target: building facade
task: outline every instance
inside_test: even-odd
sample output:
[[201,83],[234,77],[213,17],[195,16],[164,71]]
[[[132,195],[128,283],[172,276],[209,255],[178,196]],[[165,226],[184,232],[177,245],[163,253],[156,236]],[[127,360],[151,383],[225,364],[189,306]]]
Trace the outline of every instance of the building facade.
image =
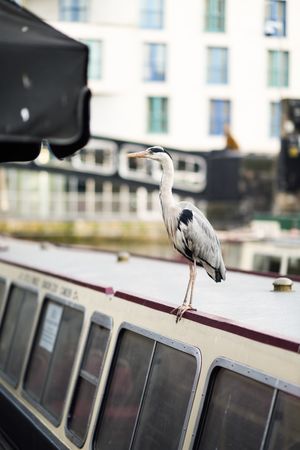
[[279,148],[280,118],[280,99],[285,98],[298,98],[300,94],[300,66],[297,62],[299,58],[300,29],[298,23],[300,0],[163,0],[73,0],[23,0],[23,5],[65,33],[88,44],[90,49],[89,81],[92,91],[91,126],[92,134],[188,150],[208,150],[224,148],[224,125],[228,125],[243,151],[277,154]]

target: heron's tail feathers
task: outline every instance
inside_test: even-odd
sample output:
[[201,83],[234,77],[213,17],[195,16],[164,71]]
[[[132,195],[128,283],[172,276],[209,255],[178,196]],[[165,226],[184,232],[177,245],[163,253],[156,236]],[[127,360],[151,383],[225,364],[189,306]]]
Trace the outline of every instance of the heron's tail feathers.
[[208,275],[216,282],[221,282],[223,279],[225,282],[226,275],[226,271],[225,266],[223,260],[221,260],[221,263],[219,267],[217,268],[215,268],[210,265],[206,262],[202,261],[202,264]]

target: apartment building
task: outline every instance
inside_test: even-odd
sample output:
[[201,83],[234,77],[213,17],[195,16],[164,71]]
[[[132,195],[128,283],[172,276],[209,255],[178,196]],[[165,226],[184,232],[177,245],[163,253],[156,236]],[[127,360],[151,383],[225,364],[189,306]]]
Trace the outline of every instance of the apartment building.
[[91,128],[94,135],[155,144],[186,150],[208,150],[224,148],[224,125],[228,124],[241,149],[246,152],[277,153],[279,149],[280,117],[280,99],[285,98],[300,98],[300,53],[299,0],[90,0],[24,0],[23,5],[68,35],[86,42],[90,48],[89,83],[93,94],[91,112]]

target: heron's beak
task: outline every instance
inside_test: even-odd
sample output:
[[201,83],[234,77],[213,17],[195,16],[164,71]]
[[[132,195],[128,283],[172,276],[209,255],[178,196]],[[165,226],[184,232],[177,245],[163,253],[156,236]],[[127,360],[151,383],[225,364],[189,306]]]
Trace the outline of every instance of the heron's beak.
[[148,150],[144,150],[144,151],[133,153],[131,153],[127,154],[127,157],[130,158],[147,158],[148,154],[149,154]]

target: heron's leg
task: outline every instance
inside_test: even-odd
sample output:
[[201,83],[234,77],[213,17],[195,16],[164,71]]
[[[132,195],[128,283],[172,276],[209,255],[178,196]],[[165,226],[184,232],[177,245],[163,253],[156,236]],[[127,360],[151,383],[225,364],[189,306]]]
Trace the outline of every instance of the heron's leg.
[[193,264],[189,263],[189,279],[185,295],[184,299],[183,304],[184,305],[188,304],[188,295],[192,284],[193,274]]
[[192,267],[191,287],[190,290],[190,297],[189,306],[192,307],[192,303],[194,287],[196,278],[197,272],[196,260],[194,260]]
[[184,313],[188,310],[194,310],[196,309],[192,307],[192,301],[193,289],[195,281],[196,275],[196,263],[195,261],[191,264],[190,262],[189,265],[190,273],[188,285],[182,305],[175,309],[171,311],[171,314],[176,313],[176,322],[180,321]]

